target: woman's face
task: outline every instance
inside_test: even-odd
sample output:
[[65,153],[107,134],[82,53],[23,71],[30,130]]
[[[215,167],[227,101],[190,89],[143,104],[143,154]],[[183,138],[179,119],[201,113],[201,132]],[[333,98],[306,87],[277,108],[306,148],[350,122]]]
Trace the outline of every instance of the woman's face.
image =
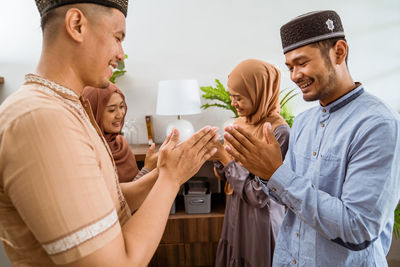
[[121,95],[115,92],[111,95],[111,96],[104,110],[103,115],[103,128],[106,133],[119,133],[121,130],[122,120],[124,117],[126,110],[125,104]]
[[238,113],[239,117],[243,117],[252,115],[254,112],[254,108],[251,100],[230,88],[228,89],[231,101],[231,105],[235,107]]

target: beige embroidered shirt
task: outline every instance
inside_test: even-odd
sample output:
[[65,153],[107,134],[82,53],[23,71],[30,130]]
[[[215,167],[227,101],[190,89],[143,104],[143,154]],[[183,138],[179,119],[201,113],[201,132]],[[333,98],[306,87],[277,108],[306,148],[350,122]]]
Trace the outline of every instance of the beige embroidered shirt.
[[88,103],[80,99],[73,91],[35,75],[30,74],[25,77],[25,84],[15,93],[4,101],[0,107],[0,233],[6,252],[14,266],[51,266],[55,264],[65,264],[83,257],[106,245],[120,233],[122,225],[129,219],[130,211],[120,190],[114,162],[108,147],[93,119]]

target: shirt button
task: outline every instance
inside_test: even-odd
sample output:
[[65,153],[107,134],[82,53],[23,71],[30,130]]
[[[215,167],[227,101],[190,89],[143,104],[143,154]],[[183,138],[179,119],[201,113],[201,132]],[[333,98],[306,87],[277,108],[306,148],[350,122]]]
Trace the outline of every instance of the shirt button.
[[322,127],[324,127],[326,125],[322,123],[321,126]]
[[296,236],[299,237],[299,233],[296,233]]
[[292,206],[289,208],[292,210],[294,210],[294,207]]
[[293,263],[296,264],[296,260],[293,260]]
[[316,152],[313,152],[313,156],[316,156]]
[[277,189],[273,187],[273,188],[270,189],[275,192],[276,190]]
[[323,112],[326,113],[326,109],[323,109]]

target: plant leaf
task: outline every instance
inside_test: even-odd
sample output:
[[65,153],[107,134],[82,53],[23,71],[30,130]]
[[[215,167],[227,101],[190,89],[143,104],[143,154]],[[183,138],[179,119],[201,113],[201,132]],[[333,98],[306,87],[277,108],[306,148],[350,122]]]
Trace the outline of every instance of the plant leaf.
[[393,231],[395,238],[398,239],[400,238],[400,202],[399,202],[395,210],[394,215],[395,213],[395,218],[394,222]]
[[239,117],[238,116],[236,109],[232,106],[231,107],[231,102],[229,94],[226,90],[221,82],[217,79],[215,79],[216,87],[210,86],[206,86],[200,87],[200,90],[205,93],[201,95],[203,96],[202,97],[209,100],[216,100],[222,102],[222,104],[220,103],[206,104],[201,107],[204,109],[214,106],[219,107],[230,110],[235,114],[235,117]]
[[[300,93],[296,92],[293,92],[297,89],[291,89],[289,92],[288,91],[280,101],[280,105],[281,107],[285,106],[286,103],[294,97]],[[287,88],[283,90],[279,93],[281,94],[287,90],[288,90]]]
[[114,83],[115,83],[115,80],[116,78],[121,76],[125,73],[127,72],[124,70],[115,70],[113,73],[113,74],[110,79],[111,82]]
[[118,64],[117,69],[120,70],[124,70],[125,66],[125,64],[123,60],[119,61],[118,60]]
[[[125,64],[124,60],[119,60],[117,64],[118,64],[116,69],[114,70],[112,75],[109,80],[111,81],[109,82],[115,83],[115,79],[125,74],[126,72],[125,68]],[[126,60],[128,57],[128,55],[126,54],[124,56]]]
[[206,109],[210,107],[220,107],[226,109],[230,110],[228,109],[230,108],[225,105],[216,103],[209,104],[207,103],[201,106],[202,109]]

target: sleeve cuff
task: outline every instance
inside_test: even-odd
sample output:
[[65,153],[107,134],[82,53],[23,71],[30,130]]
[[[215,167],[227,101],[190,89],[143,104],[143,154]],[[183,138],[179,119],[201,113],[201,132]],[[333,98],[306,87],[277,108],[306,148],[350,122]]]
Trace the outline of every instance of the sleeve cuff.
[[229,168],[231,167],[234,162],[232,159],[225,167],[220,161],[213,161],[213,163],[215,170],[216,174],[218,174],[219,178],[222,179],[226,179],[225,175],[225,171]]
[[146,174],[150,172],[150,170],[144,167],[141,169],[141,172],[144,174]]
[[299,207],[300,201],[296,199],[293,195],[290,194],[290,187],[293,182],[295,175],[293,171],[289,167],[284,164],[282,164],[275,172],[267,183],[265,183],[270,191],[280,199],[282,203],[286,205],[293,211],[297,210]]
[[230,161],[227,165],[224,166],[222,170],[224,171],[224,172],[228,169],[234,164],[234,160]]
[[144,167],[143,167],[135,177],[133,180],[134,181],[135,181],[142,177],[150,172],[150,170]]

